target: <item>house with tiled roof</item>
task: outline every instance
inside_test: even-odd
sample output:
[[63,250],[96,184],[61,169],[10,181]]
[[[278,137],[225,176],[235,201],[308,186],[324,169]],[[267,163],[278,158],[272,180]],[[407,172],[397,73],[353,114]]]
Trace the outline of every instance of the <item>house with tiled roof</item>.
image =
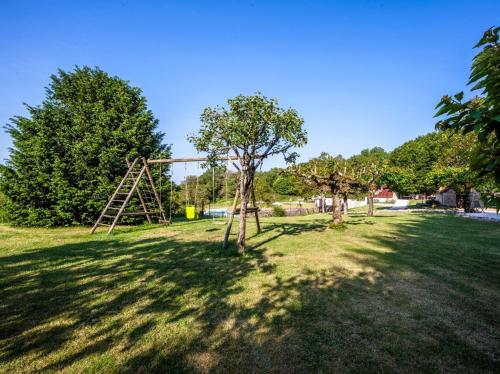
[[397,194],[387,187],[383,187],[383,188],[376,192],[374,196],[374,202],[386,202],[393,201],[397,200]]

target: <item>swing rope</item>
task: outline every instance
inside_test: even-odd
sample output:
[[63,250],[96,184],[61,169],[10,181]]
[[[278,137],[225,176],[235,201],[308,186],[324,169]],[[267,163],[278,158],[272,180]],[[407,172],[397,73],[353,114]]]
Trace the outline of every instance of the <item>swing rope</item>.
[[171,168],[170,185],[170,194],[169,211],[169,221],[171,224],[172,220],[172,208],[173,190],[173,168]]
[[228,202],[228,184],[229,166],[230,168],[229,160],[229,156],[228,156],[225,173],[225,195],[226,205]]
[[198,205],[198,194],[199,176],[199,160],[197,163],[197,169],[196,180],[195,189],[194,204],[196,208]]
[[187,169],[187,163],[186,161],[184,166],[185,176],[185,192],[186,206],[189,205],[189,197],[188,186]]
[[225,174],[225,190],[226,208],[226,212],[225,216],[226,220],[224,221],[228,222],[229,218],[230,203],[228,197],[228,183],[230,167],[229,152],[227,155],[226,169]]
[[[215,169],[212,165],[212,210],[214,209],[215,201]],[[215,215],[211,211],[212,220],[214,220],[215,219]]]
[[160,214],[160,219],[162,219],[162,214],[161,212],[163,211],[162,200],[162,167],[160,162],[159,165],[159,196]]

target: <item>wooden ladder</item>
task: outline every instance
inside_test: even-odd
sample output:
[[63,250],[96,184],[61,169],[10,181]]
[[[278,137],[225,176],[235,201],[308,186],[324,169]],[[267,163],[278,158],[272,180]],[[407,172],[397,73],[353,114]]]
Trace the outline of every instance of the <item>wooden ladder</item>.
[[[133,216],[144,215],[150,224],[153,218],[157,218],[158,222],[167,222],[151,173],[147,163],[147,160],[143,158],[141,163],[137,157],[131,164],[127,159],[128,170],[102,212],[95,224],[91,230],[92,235],[99,226],[104,226],[109,227],[107,234],[110,234],[122,216]],[[141,211],[129,212],[125,210],[127,206],[136,191],[143,210]]]

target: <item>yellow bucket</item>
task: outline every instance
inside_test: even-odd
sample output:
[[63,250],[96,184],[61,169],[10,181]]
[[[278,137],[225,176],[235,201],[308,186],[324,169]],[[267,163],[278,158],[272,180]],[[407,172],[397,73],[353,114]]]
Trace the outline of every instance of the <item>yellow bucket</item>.
[[186,217],[188,220],[192,220],[197,218],[196,215],[196,210],[195,205],[187,205],[185,209],[186,213]]

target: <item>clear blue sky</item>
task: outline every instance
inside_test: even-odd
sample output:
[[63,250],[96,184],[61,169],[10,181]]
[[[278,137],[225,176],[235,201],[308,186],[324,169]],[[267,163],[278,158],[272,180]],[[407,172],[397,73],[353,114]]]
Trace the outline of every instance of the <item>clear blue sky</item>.
[[[487,27],[500,24],[500,1],[232,1],[181,1],[177,2],[155,1],[1,1],[0,7],[0,124],[6,124],[11,116],[25,113],[22,103],[40,104],[50,76],[58,68],[71,69],[76,65],[96,66],[141,88],[176,156],[195,155],[185,136],[199,127],[199,115],[204,107],[224,104],[228,97],[260,91],[265,95],[278,98],[282,106],[296,108],[304,118],[309,135],[309,144],[300,151],[304,159],[317,155],[322,151],[349,156],[367,147],[380,146],[390,150],[405,141],[434,129],[433,108],[442,95],[463,89],[469,73],[470,62],[475,53],[472,47]],[[11,139],[3,132],[0,138],[0,161],[7,157]],[[266,168],[283,164],[278,158],[267,162]],[[180,178],[180,165],[174,172]]]

